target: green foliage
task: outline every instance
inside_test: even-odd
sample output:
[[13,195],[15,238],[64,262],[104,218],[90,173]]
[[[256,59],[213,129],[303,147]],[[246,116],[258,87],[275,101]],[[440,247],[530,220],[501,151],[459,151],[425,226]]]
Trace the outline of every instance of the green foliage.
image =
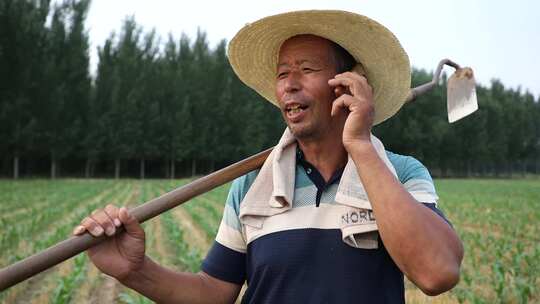
[[[387,149],[400,153],[414,156],[421,160],[436,176],[461,176],[482,175],[497,176],[501,174],[512,175],[514,170],[522,174],[540,172],[540,139],[538,127],[540,103],[528,92],[523,94],[520,90],[505,89],[500,81],[493,80],[490,88],[477,85],[477,91],[479,110],[470,116],[452,124],[447,123],[446,100],[446,79],[442,84],[419,98],[410,105],[406,105],[394,117],[374,128],[374,133],[382,139]],[[423,70],[413,69],[412,82],[414,86],[430,81],[432,75]]]
[[[60,166],[64,175],[111,176],[114,163],[114,175],[145,176],[147,166],[150,176],[167,177],[205,173],[236,161],[276,144],[285,127],[279,111],[239,80],[233,72],[226,55],[226,40],[211,47],[204,31],[199,30],[193,40],[184,35],[177,39],[171,34],[163,44],[154,31],[145,31],[132,17],[126,18],[120,31],[112,34],[98,49],[99,61],[93,83],[89,73],[89,42],[84,23],[91,0],[65,0],[50,6],[48,0],[5,0],[0,3],[0,101],[0,137],[0,176],[17,176],[19,158],[23,176],[45,175],[47,166],[52,177],[57,176]],[[446,122],[446,78],[440,86],[404,108],[394,117],[374,128],[374,133],[381,138],[389,150],[418,157],[436,176],[512,175],[515,171],[521,174],[540,173],[540,102],[532,95],[519,89],[507,89],[499,80],[493,80],[489,87],[477,86],[477,92],[480,109],[472,115],[452,125]],[[413,69],[412,84],[416,86],[430,81],[433,75],[428,71]]]
[[[540,299],[540,246],[538,239],[540,232],[540,189],[538,179],[521,180],[485,179],[444,179],[435,181],[439,197],[439,207],[453,225],[463,242],[465,250],[460,282],[449,294],[461,303],[538,303]],[[185,184],[186,180],[119,181],[107,180],[59,180],[55,181],[37,180],[9,181],[0,181],[0,229],[3,233],[0,238],[16,227],[33,226],[32,221],[46,221],[37,230],[21,229],[19,241],[1,243],[0,267],[37,252],[67,237],[78,222],[93,210],[111,202],[118,205],[140,189],[140,200],[147,201],[168,190]],[[184,270],[197,272],[204,253],[192,244],[187,243],[185,236],[194,231],[185,229],[171,213],[167,211],[161,218],[164,262]],[[201,229],[212,240],[221,219],[221,212],[226,200],[229,185],[225,185],[192,200],[179,208],[187,208],[195,224],[193,229]],[[81,254],[74,259],[73,263],[61,277],[54,271],[45,275],[56,283],[54,291],[49,294],[52,303],[68,303],[76,298],[78,287],[89,280],[89,261]],[[120,303],[149,303],[147,299],[130,291],[120,292],[119,299]],[[23,210],[27,218],[14,222],[13,218],[19,210]],[[98,277],[94,277],[88,283],[103,288]],[[149,247],[155,234],[146,228]],[[68,209],[70,205],[76,205],[76,209],[58,213],[62,209]],[[7,257],[15,254],[19,255],[17,259]],[[1,293],[0,298],[5,297],[7,293]]]
[[539,299],[540,268],[537,262],[540,257],[540,247],[537,236],[540,232],[537,222],[540,221],[540,189],[538,180],[441,180],[435,182],[440,198],[440,207],[445,211],[448,218],[452,221],[464,244],[465,250],[460,283],[452,292],[461,303],[536,303]]
[[180,227],[178,223],[174,219],[170,213],[163,214],[163,222],[169,245],[175,253],[174,256],[175,259],[174,264],[182,267],[191,272],[198,272],[200,269],[200,265],[202,258],[201,253],[195,248],[193,248],[185,241],[183,236],[185,232]]
[[86,263],[87,260],[84,254],[79,254],[74,260],[74,266],[72,271],[66,276],[62,277],[58,280],[58,284],[52,296],[51,303],[58,304],[67,304],[71,303],[73,295],[75,291],[78,286],[84,279],[87,270]]
[[19,157],[31,152],[35,148],[37,140],[35,133],[37,129],[36,118],[38,108],[36,105],[44,89],[40,84],[46,73],[41,67],[45,59],[45,50],[47,46],[47,31],[44,26],[49,12],[49,1],[3,0],[0,4],[0,120],[2,124],[0,135],[2,139],[0,146],[0,153],[8,157]]
[[154,303],[154,302],[142,296],[135,296],[131,294],[126,292],[123,292],[119,294],[119,299],[121,303],[130,304],[149,304]]

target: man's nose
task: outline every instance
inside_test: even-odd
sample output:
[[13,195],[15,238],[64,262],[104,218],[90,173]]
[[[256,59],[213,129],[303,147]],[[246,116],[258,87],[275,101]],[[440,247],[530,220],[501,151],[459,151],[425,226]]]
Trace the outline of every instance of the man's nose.
[[299,91],[302,88],[300,79],[301,75],[296,71],[291,71],[287,76],[287,77],[285,81],[285,91],[288,93]]

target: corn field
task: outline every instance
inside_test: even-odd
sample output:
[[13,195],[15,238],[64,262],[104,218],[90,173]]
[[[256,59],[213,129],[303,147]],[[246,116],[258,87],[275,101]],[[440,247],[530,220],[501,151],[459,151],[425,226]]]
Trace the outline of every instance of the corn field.
[[[433,298],[425,296],[407,280],[406,285],[407,303],[540,303],[540,183],[539,179],[517,180],[437,180],[436,185],[440,198],[439,206],[451,221],[464,242],[465,252],[460,284],[450,292]],[[83,217],[108,203],[132,207],[184,184],[188,180],[142,180],[65,179],[56,181],[40,180],[0,181],[0,268],[44,249],[70,236],[72,230]],[[224,185],[144,224],[147,237],[147,254],[160,263],[176,269],[196,272],[212,242],[219,225],[229,185]],[[89,261],[85,254],[81,254],[0,294],[0,303],[153,303],[147,299],[124,287],[113,279],[100,273]]]

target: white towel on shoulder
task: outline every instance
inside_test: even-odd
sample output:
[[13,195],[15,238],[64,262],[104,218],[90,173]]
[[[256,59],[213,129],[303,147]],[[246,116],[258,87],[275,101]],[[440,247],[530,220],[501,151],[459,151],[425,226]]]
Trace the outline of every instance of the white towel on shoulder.
[[[289,211],[292,207],[294,197],[296,161],[296,140],[287,127],[278,143],[261,168],[257,176],[240,205],[240,221],[244,225],[259,229],[263,226],[265,218]],[[378,240],[377,227],[375,219],[365,216],[372,208],[353,161],[349,156],[348,161],[344,169],[335,198],[336,203],[354,208],[351,215],[357,217],[353,224],[343,223],[341,228],[343,241],[351,246],[359,248],[377,248]],[[371,141],[377,153],[392,173],[396,176],[396,172],[386,154],[383,144],[379,139],[372,135]]]

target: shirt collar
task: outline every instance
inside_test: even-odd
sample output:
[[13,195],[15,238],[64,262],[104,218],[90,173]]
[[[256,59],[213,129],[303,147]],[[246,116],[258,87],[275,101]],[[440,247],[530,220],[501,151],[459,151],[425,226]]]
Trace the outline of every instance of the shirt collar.
[[327,183],[318,170],[310,163],[306,160],[303,152],[297,144],[296,153],[296,157],[297,163],[301,165],[304,169],[310,179],[315,185],[319,189],[323,189],[335,183],[339,182],[342,176],[344,170],[344,166],[336,170]]

